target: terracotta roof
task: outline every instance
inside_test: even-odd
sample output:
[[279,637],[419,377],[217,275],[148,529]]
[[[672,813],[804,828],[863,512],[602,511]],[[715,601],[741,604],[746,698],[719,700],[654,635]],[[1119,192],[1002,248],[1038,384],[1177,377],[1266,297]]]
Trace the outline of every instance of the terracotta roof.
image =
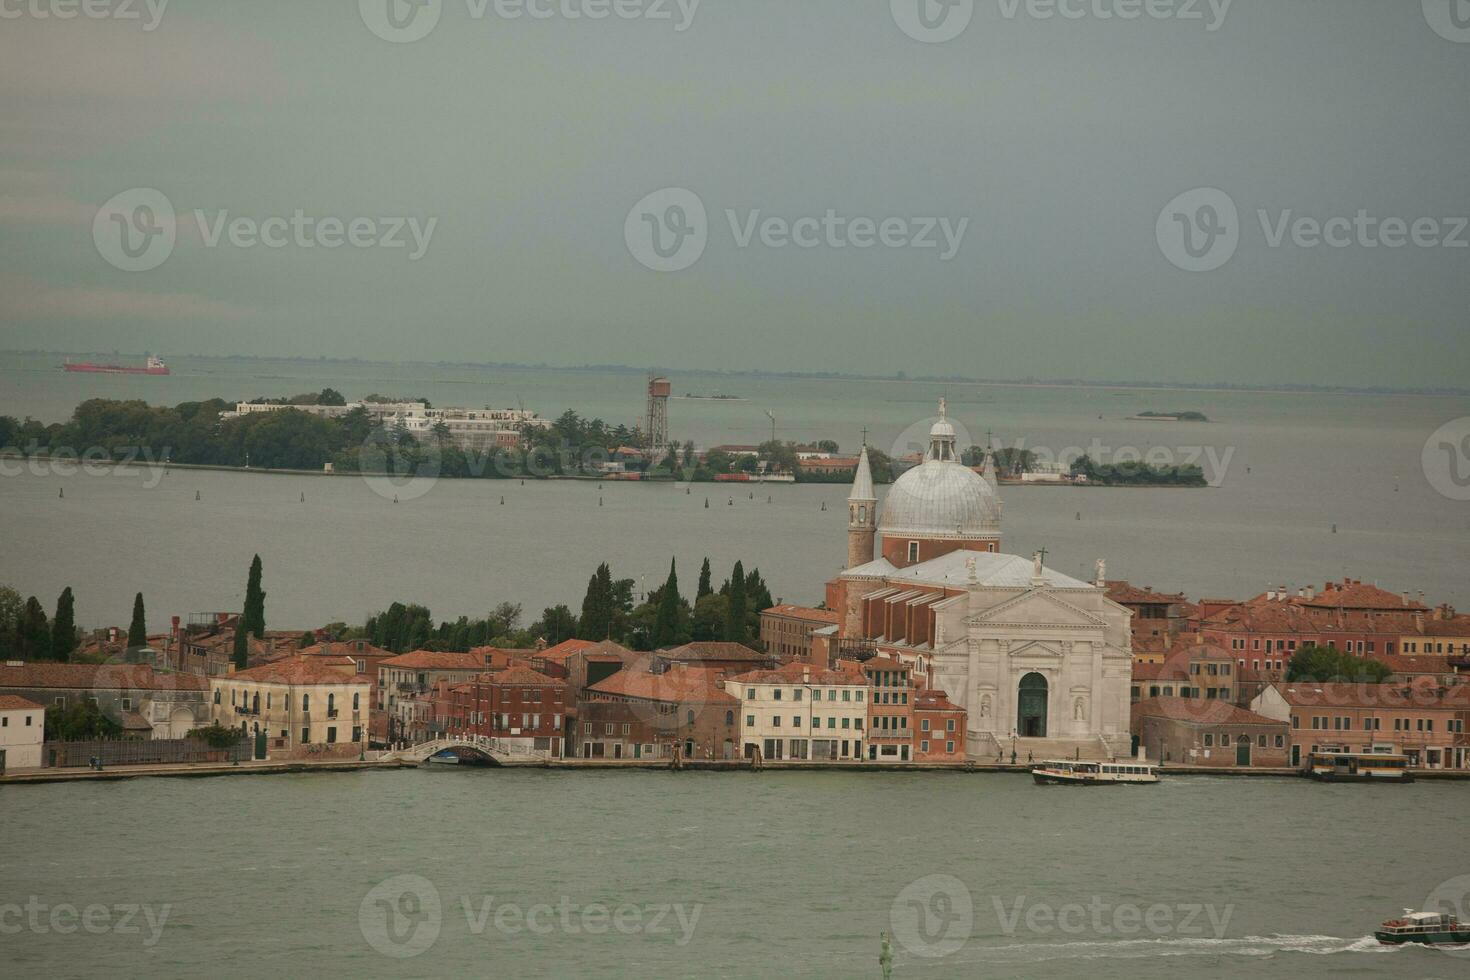
[[1366,583],[1356,580],[1345,580],[1341,583],[1331,582],[1326,583],[1323,590],[1310,598],[1302,597],[1297,600],[1306,607],[1357,609],[1401,610],[1423,610],[1427,608],[1423,604],[1399,594],[1390,592],[1370,583]]
[[564,681],[550,677],[523,665],[517,665],[487,676],[485,680],[489,683],[502,686],[553,686],[564,685]]
[[278,661],[239,671],[213,679],[219,681],[245,681],[259,683],[288,684],[360,684],[368,687],[370,680],[366,675],[342,669],[345,665],[334,665],[331,658],[313,657],[298,657],[293,659]]
[[1186,602],[1186,597],[1183,593],[1171,594],[1158,593],[1148,587],[1137,587],[1124,580],[1108,580],[1106,584],[1107,597],[1115,602],[1122,604],[1169,604]]
[[721,685],[722,672],[697,668],[683,668],[657,674],[636,670],[623,670],[588,688],[590,692],[634,699],[667,702],[725,703],[738,704],[738,699],[726,693]]
[[551,662],[563,662],[572,655],[583,650],[596,646],[597,642],[581,639],[569,639],[541,651],[533,653],[531,656],[544,659]]
[[360,641],[349,640],[323,642],[295,651],[298,655],[311,656],[333,656],[342,655],[353,657],[390,658],[395,655],[391,651],[374,646],[369,643],[363,643],[362,648],[357,648]]
[[800,662],[793,662],[774,669],[759,669],[739,674],[727,679],[742,684],[806,684],[826,686],[867,686],[867,678],[856,668],[830,670],[826,669],[814,669]]
[[962,711],[966,709],[953,703],[948,698],[946,692],[938,690],[928,690],[917,693],[914,703],[915,710]]
[[775,659],[769,655],[755,650],[742,644],[730,642],[697,641],[677,647],[660,651],[658,656],[668,660],[694,662],[768,662]]
[[1280,726],[1284,727],[1285,723],[1217,699],[1202,699],[1171,697],[1158,697],[1139,701],[1132,706],[1132,718],[1155,717],[1208,725],[1218,724]]
[[1304,682],[1281,682],[1272,685],[1290,705],[1305,707],[1381,708],[1400,709],[1429,708],[1470,708],[1470,685],[1458,685],[1445,689],[1432,682],[1421,681],[1391,684]]
[[151,666],[142,664],[75,664],[37,662],[11,666],[0,666],[0,688],[42,688],[90,690],[208,690],[207,680],[199,675],[155,671]]
[[1450,674],[1454,673],[1447,656],[1429,656],[1386,654],[1367,654],[1364,659],[1375,660],[1385,665],[1396,674]]
[[428,670],[482,670],[488,665],[485,653],[417,650],[384,660],[379,663],[379,668],[390,668]]
[[826,624],[834,624],[839,622],[839,614],[835,611],[789,604],[780,604],[764,610],[764,613]]
[[0,710],[45,710],[43,706],[16,695],[0,694]]

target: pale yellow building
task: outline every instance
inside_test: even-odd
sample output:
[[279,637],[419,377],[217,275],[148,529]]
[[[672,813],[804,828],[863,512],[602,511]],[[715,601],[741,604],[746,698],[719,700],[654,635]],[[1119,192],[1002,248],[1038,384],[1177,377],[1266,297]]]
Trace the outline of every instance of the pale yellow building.
[[290,658],[209,679],[211,721],[223,727],[234,728],[254,737],[256,758],[309,758],[356,757],[365,749],[369,719],[371,682],[350,659],[315,656]]

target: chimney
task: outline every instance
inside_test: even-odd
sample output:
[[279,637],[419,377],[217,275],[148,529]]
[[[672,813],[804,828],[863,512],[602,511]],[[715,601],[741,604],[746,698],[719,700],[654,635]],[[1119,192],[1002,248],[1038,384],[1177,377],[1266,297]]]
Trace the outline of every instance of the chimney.
[[114,626],[113,627],[109,627],[107,632],[108,642],[116,642],[120,630]]
[[1402,603],[1404,606],[1408,606],[1410,603],[1410,596],[1408,591],[1405,590],[1401,593]]
[[1315,599],[1315,590],[1313,586],[1309,585],[1303,588],[1305,596],[1309,601]]

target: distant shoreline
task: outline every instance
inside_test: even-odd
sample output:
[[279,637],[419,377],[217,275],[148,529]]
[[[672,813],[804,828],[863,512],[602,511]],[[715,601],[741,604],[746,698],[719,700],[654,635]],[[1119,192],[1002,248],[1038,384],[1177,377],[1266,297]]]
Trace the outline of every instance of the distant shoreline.
[[[696,368],[657,368],[658,372],[687,376],[813,381],[855,381],[890,384],[945,384],[978,387],[1204,392],[1227,393],[1332,394],[1383,396],[1394,395],[1423,397],[1470,396],[1470,388],[1425,388],[1318,385],[1256,385],[1221,381],[1196,383],[1173,381],[1070,379],[1008,379],[943,376],[871,375],[858,373],[704,369]],[[284,363],[304,365],[350,364],[355,365],[418,366],[434,369],[472,369],[647,374],[648,368],[617,364],[560,365],[543,363],[393,360],[328,357],[262,357],[246,355],[196,354],[174,353],[173,357],[202,361],[242,363]],[[73,357],[98,355],[113,356],[113,352],[28,350],[2,350],[0,355]]]

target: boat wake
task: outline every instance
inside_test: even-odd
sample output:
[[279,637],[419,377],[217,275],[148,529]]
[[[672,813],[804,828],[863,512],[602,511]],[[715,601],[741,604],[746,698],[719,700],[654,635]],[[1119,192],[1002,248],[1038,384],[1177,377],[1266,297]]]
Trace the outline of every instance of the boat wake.
[[1395,953],[1406,947],[1379,944],[1373,937],[1347,938],[1322,935],[1274,935],[1233,938],[1174,938],[1079,941],[1059,943],[1024,943],[994,946],[968,945],[961,955],[972,962],[1037,962],[1066,959],[1132,959],[1171,956],[1210,956],[1214,955],[1271,956],[1281,953],[1328,955],[1347,953]]

